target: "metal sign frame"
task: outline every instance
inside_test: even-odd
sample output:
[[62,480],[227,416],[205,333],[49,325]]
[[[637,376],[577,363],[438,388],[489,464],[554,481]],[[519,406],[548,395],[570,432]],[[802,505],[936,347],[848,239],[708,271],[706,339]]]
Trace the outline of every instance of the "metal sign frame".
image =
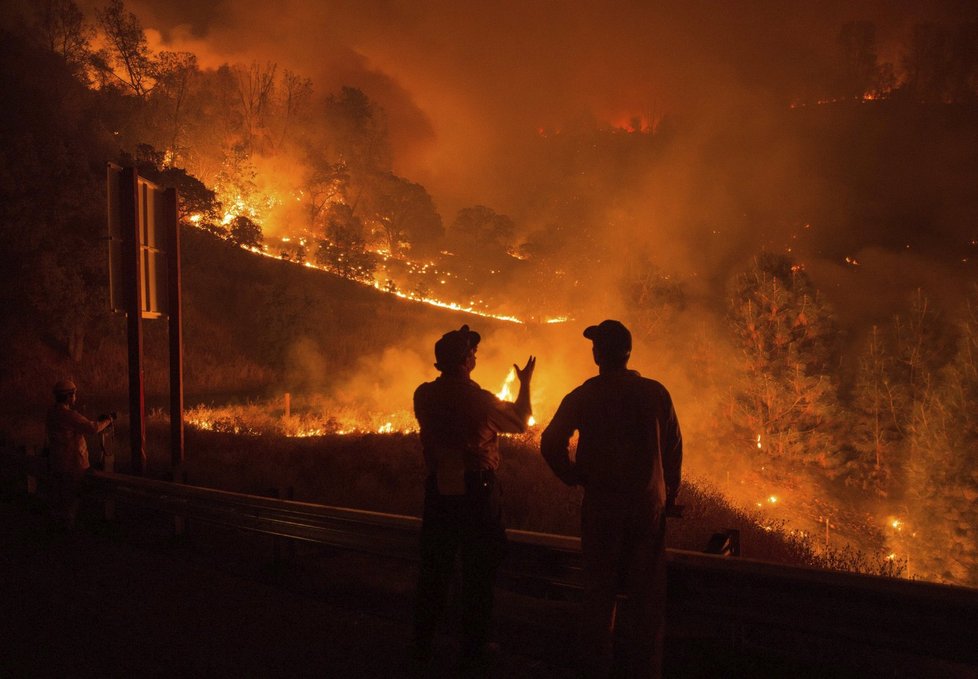
[[185,460],[183,410],[182,294],[179,231],[177,219],[177,197],[175,189],[164,189],[139,175],[137,170],[107,163],[107,182],[110,306],[115,311],[126,314],[129,363],[129,391],[132,467],[133,473],[142,475],[146,468],[145,400],[142,320],[168,317],[170,382],[171,459],[173,478],[178,481]]

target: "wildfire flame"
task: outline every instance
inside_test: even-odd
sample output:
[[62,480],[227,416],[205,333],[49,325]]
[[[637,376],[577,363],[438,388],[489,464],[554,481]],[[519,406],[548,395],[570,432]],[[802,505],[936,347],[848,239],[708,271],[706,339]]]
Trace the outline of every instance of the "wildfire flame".
[[[513,386],[516,380],[516,372],[514,368],[511,368],[502,386],[496,395],[500,400],[509,401],[515,401],[516,395],[513,391]],[[534,426],[536,423],[535,418],[531,415],[528,421],[529,426]]]
[[301,438],[334,435],[393,434],[409,434],[417,432],[417,428],[412,414],[408,412],[389,413],[379,419],[361,414],[344,412],[318,412],[299,416],[294,414],[283,416],[275,415],[275,404],[252,404],[245,406],[210,407],[201,405],[188,409],[185,413],[185,424],[201,430],[248,436],[278,435],[290,438]]
[[[391,290],[386,288],[384,283],[375,280],[363,284],[372,287],[381,292],[401,298],[455,311],[511,323],[524,324],[523,320],[515,316],[509,315],[495,314],[468,306],[427,297],[423,297],[413,293],[406,293],[399,290]],[[239,246],[252,253],[279,260],[280,256],[259,247],[247,245]],[[329,272],[327,268],[306,260],[300,264],[305,267],[322,271]],[[297,266],[300,262],[294,262]]]

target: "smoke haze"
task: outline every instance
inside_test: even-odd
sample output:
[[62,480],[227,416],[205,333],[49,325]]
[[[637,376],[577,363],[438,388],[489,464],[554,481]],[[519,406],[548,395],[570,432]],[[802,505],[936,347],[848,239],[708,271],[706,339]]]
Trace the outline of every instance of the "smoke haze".
[[318,88],[328,92],[344,84],[361,88],[389,112],[398,172],[428,186],[444,209],[483,202],[511,212],[502,170],[519,165],[510,156],[521,147],[515,142],[541,128],[562,128],[584,117],[615,124],[667,114],[693,112],[723,116],[727,106],[766,95],[781,103],[798,94],[798,84],[819,79],[832,64],[839,27],[848,20],[869,20],[877,23],[881,57],[912,23],[925,20],[965,20],[978,14],[972,3],[854,2],[642,2],[606,3],[302,2],[294,0],[271,4],[254,0],[215,3],[138,1],[131,4],[146,28],[158,34],[161,48],[193,50],[206,68],[226,63],[272,60],[313,78]]

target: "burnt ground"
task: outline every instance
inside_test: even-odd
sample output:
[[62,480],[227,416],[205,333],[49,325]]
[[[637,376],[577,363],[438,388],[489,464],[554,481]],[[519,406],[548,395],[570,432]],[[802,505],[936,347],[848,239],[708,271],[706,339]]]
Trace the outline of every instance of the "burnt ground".
[[[116,522],[106,524],[92,505],[73,534],[54,530],[43,508],[19,498],[0,497],[0,677],[397,677],[413,675],[407,660],[411,603],[416,567],[413,563],[342,552],[315,545],[296,544],[294,560],[287,545],[270,538],[194,524],[183,538],[174,539],[169,518],[120,507]],[[573,677],[574,603],[536,599],[500,589],[497,607],[497,635],[503,649],[491,677]],[[785,661],[730,649],[700,638],[670,639],[666,670],[671,677],[840,676],[823,668],[801,667]],[[439,656],[428,676],[455,677],[455,645],[448,633],[439,639]]]

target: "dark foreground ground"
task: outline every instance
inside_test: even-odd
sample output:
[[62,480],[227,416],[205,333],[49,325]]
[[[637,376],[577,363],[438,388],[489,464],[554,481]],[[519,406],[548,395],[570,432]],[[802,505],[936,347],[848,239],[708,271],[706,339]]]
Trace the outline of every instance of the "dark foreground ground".
[[[293,560],[288,546],[265,537],[194,525],[182,539],[174,539],[168,518],[121,508],[116,522],[107,525],[92,506],[74,534],[54,531],[42,508],[20,499],[0,499],[0,677],[396,677],[413,675],[406,654],[415,566],[411,563],[339,552],[319,546],[297,544]],[[503,651],[490,677],[573,677],[574,603],[540,600],[500,590],[498,597],[498,637]],[[851,676],[847,673],[807,665],[686,635],[670,639],[666,668],[669,677],[802,677]],[[448,633],[439,642],[440,656],[428,676],[455,676],[455,647]]]

